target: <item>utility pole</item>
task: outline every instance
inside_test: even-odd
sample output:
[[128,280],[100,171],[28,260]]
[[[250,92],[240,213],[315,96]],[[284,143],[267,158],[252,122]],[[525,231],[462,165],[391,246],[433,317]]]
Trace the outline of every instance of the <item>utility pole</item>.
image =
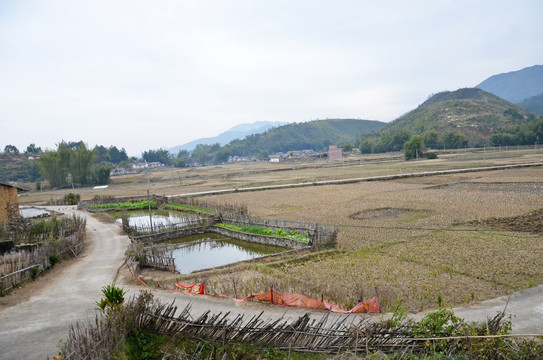
[[150,182],[149,171],[147,167],[148,188],[147,189],[148,205],[149,213],[150,223],[151,233],[153,230],[152,213],[151,209],[150,198]]

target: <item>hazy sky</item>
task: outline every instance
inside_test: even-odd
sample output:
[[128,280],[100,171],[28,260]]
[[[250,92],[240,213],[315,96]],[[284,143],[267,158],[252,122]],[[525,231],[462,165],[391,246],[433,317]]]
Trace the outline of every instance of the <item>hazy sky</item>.
[[492,75],[543,63],[543,1],[508,1],[438,0],[416,1],[313,0],[303,1],[184,0],[160,1],[0,0],[0,150],[11,143],[23,151],[30,142],[51,149],[61,140],[83,140],[92,148],[95,144],[123,146],[130,155],[140,155],[143,150],[172,147],[202,137],[214,136],[238,124],[261,120],[295,122],[329,118],[355,118],[390,121],[418,106],[432,93],[474,86]]

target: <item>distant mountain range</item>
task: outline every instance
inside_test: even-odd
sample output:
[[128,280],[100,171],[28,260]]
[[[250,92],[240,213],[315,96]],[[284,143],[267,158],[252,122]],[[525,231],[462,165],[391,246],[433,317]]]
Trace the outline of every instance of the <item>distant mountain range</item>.
[[444,91],[432,96],[418,107],[390,123],[369,120],[343,119],[319,120],[285,125],[279,122],[256,122],[252,124],[241,124],[215,137],[200,139],[169,149],[174,155],[180,150],[193,150],[198,144],[211,145],[217,143],[221,144],[221,152],[225,154],[244,156],[249,155],[308,149],[319,151],[327,149],[328,145],[356,144],[370,152],[399,151],[411,136],[417,134],[424,135],[426,145],[432,148],[441,147],[453,148],[467,146],[481,146],[485,144],[528,144],[543,138],[543,134],[540,125],[543,119],[534,113],[543,114],[543,65],[535,65],[521,70],[492,76],[473,88],[465,88],[454,91]]
[[225,149],[233,155],[243,156],[255,154],[262,151],[268,152],[270,154],[282,152],[311,149],[315,151],[326,151],[330,145],[354,144],[361,135],[378,130],[387,124],[379,121],[352,119],[328,119],[326,120],[317,120],[300,123],[289,124],[269,130],[264,133],[256,134],[247,137],[241,140],[235,140],[226,145]]
[[531,111],[543,114],[542,110],[543,106],[543,65],[535,65],[516,71],[494,75],[485,80],[476,87],[484,90],[500,97],[515,104],[519,104]]
[[288,124],[289,123],[284,122],[257,121],[249,124],[247,123],[237,125],[230,129],[214,137],[203,138],[195,140],[185,144],[176,146],[169,149],[169,153],[176,155],[181,150],[192,151],[198,144],[210,145],[218,143],[222,146],[227,144],[233,140],[242,139],[250,135],[262,133],[270,129]]

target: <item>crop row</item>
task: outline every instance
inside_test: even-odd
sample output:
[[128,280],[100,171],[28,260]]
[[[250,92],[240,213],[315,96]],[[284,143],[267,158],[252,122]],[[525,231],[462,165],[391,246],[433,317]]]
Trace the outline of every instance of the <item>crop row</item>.
[[[142,201],[132,202],[129,201],[121,203],[115,203],[99,204],[89,205],[89,209],[94,209],[98,210],[107,209],[146,209],[149,205],[149,201],[143,200]],[[157,201],[150,201],[151,208],[157,208]]]
[[294,240],[306,243],[310,242],[310,238],[307,232],[301,234],[293,230],[287,232],[283,228],[275,229],[265,228],[257,226],[238,226],[229,224],[219,223],[215,226],[220,226],[231,230],[240,231],[255,234],[280,237]]

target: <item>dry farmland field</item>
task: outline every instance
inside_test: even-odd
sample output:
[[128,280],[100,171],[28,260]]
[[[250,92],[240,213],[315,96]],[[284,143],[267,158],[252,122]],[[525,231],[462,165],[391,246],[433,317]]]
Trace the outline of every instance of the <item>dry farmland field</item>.
[[[395,180],[295,188],[205,196],[208,202],[246,203],[250,215],[272,218],[332,224],[339,229],[337,249],[293,254],[237,265],[224,269],[175,277],[183,281],[205,281],[209,291],[232,296],[242,296],[272,288],[282,291],[295,292],[336,301],[342,308],[350,308],[362,298],[378,295],[386,311],[400,298],[411,312],[441,306],[459,305],[510,293],[543,283],[543,166],[516,169],[443,175]],[[400,160],[398,154],[357,157],[335,163],[326,161],[272,164],[263,163],[237,164],[187,169],[165,169],[150,173],[151,192],[162,195],[189,193],[208,190],[391,174],[496,165],[543,162],[543,152],[532,149],[497,150],[484,152],[464,151],[440,154],[439,159],[407,162]],[[114,178],[111,186],[104,190],[78,189],[84,199],[97,195],[144,195],[147,188],[147,178],[143,173]],[[60,196],[67,191],[30,193],[20,198],[23,203],[39,203]]]

